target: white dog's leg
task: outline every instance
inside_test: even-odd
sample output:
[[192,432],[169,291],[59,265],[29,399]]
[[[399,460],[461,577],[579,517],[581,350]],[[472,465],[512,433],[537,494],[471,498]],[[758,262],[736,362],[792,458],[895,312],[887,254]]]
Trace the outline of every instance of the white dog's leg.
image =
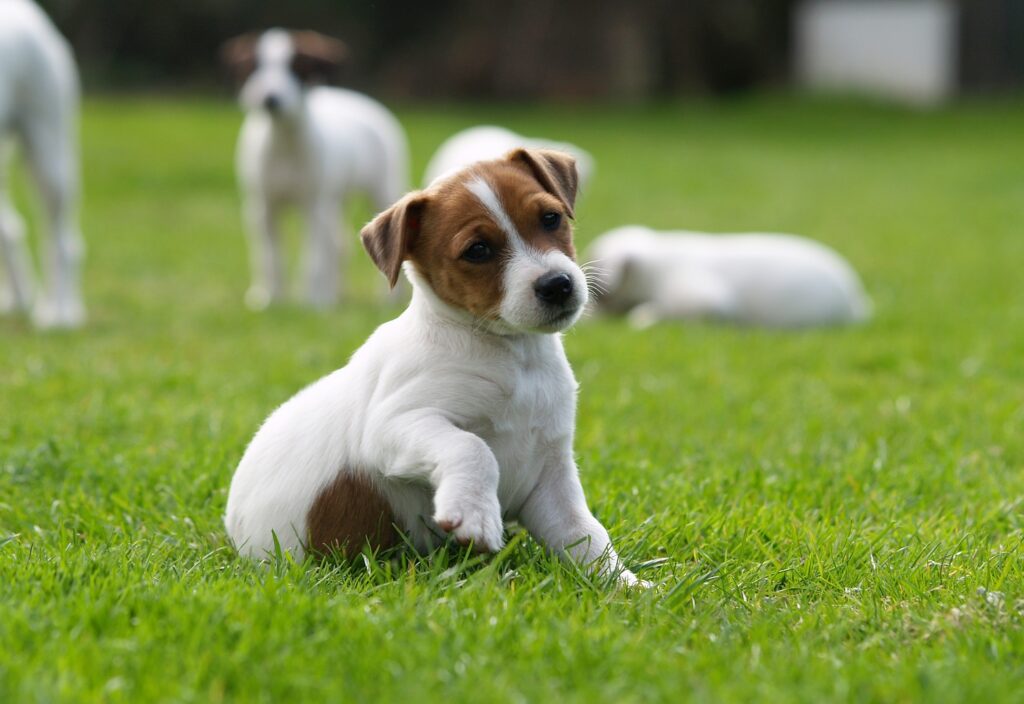
[[250,195],[247,199],[244,209],[244,215],[247,222],[252,280],[245,298],[247,305],[254,310],[260,310],[282,301],[285,293],[284,261],[280,249],[280,238],[278,228],[278,207],[269,203],[262,198]]
[[42,294],[36,302],[33,319],[40,328],[80,326],[85,320],[85,311],[80,292],[80,267],[84,246],[75,220],[77,203],[77,163],[71,125],[44,120],[25,126],[26,155],[39,188],[45,212],[48,232],[41,257],[44,283]]
[[589,570],[604,574],[615,575],[621,585],[650,587],[622,565],[606,530],[588,508],[573,458],[568,456],[546,470],[520,512],[519,521],[535,539],[556,552]]
[[319,308],[327,308],[337,301],[339,283],[340,253],[338,238],[338,226],[339,216],[336,208],[329,198],[319,198],[307,206],[307,243],[305,256],[306,296],[310,304]]
[[476,550],[496,553],[503,545],[503,519],[497,494],[499,477],[498,463],[487,444],[478,436],[455,427],[442,418],[410,419],[406,417],[399,420],[397,436],[402,435],[403,451],[395,466],[415,469],[395,472],[395,478],[427,480],[434,488],[434,520],[440,528],[454,535],[457,541],[465,545],[472,543]]
[[675,277],[662,283],[654,292],[651,300],[632,309],[629,314],[629,321],[636,329],[643,329],[651,326],[664,319],[701,320],[729,320],[735,316],[736,302],[731,289],[715,275],[695,271],[683,276]]
[[[33,271],[25,237],[25,227],[22,220],[4,193],[0,192],[0,256],[4,261],[0,276],[0,314],[15,311],[28,312],[31,308],[34,285]],[[0,189],[4,175],[0,174]]]

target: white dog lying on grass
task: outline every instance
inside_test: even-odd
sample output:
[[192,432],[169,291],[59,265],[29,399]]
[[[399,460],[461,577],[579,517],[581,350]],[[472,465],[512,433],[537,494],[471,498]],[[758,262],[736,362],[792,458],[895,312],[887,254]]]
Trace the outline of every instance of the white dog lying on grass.
[[548,149],[570,154],[576,161],[580,189],[584,190],[594,170],[594,159],[587,151],[573,144],[523,136],[502,127],[494,126],[476,126],[459,132],[448,138],[437,150],[426,167],[423,184],[427,186],[439,179],[450,175],[475,162],[499,158],[513,149],[519,148]]
[[746,325],[784,328],[844,324],[865,320],[870,314],[870,303],[854,270],[839,254],[818,242],[793,235],[775,234],[716,235],[688,232],[660,232],[634,225],[611,230],[594,241],[586,254],[598,277],[597,308],[608,313],[628,314],[633,324],[641,328],[664,319],[704,319]]
[[[0,273],[0,312],[31,309],[37,327],[76,327],[85,321],[85,310],[80,293],[80,263],[83,247],[76,220],[78,189],[77,121],[79,94],[77,70],[70,47],[43,12],[30,0],[0,0],[0,256],[4,268]],[[24,224],[10,202],[5,181],[6,154],[4,140],[12,134],[22,146],[39,191],[45,214],[44,226],[48,229],[43,255],[44,286],[38,296],[34,290],[34,271],[24,235]]]

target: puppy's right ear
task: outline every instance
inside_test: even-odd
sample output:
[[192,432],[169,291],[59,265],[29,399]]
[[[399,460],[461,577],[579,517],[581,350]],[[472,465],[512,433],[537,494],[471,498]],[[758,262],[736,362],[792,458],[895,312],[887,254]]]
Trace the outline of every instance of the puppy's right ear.
[[404,197],[388,209],[381,213],[363,228],[360,234],[363,245],[376,265],[386,276],[392,288],[396,285],[402,264],[407,257],[411,246],[420,232],[422,224],[422,218],[428,198],[420,192],[414,192]]
[[259,33],[251,32],[233,38],[223,43],[220,49],[220,57],[223,64],[237,80],[241,81],[247,78],[256,68],[256,47],[259,40]]

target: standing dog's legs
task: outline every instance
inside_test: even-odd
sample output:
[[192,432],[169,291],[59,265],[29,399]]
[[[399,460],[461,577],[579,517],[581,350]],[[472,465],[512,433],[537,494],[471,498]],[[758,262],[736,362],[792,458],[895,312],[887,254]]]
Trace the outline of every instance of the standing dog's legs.
[[27,312],[31,307],[34,284],[31,258],[27,249],[24,224],[8,198],[5,187],[6,167],[4,154],[0,152],[0,258],[4,259],[0,276],[0,314],[16,310]]
[[244,216],[248,226],[247,231],[249,243],[252,281],[245,298],[247,305],[252,309],[261,310],[272,304],[279,303],[284,297],[285,289],[284,263],[280,249],[280,238],[278,228],[278,207],[269,203],[264,198],[249,195],[244,206]]
[[32,304],[34,281],[31,259],[27,248],[24,223],[4,195],[0,195],[0,249],[4,262],[4,275],[0,276],[0,313],[15,311],[29,312]]
[[337,225],[339,218],[334,204],[330,198],[319,198],[309,203],[306,209],[307,243],[305,254],[306,297],[309,303],[318,308],[325,308],[335,303],[337,299],[339,283],[339,269],[341,256]]
[[78,194],[77,179],[77,164],[71,120],[54,115],[40,117],[25,127],[26,155],[39,188],[48,231],[41,257],[44,283],[41,296],[36,302],[33,318],[38,327],[76,327],[84,322],[85,312],[80,293],[79,269],[84,247],[75,220]]

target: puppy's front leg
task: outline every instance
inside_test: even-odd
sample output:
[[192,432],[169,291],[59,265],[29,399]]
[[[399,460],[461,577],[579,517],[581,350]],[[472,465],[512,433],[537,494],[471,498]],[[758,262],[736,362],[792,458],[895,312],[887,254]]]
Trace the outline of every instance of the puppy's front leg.
[[434,520],[440,528],[453,535],[461,545],[472,544],[477,551],[496,552],[503,546],[503,519],[497,494],[499,477],[498,463],[487,444],[479,437],[456,427],[443,418],[418,419],[408,426],[404,436],[402,458],[397,463],[397,467],[414,468],[396,470],[396,475],[425,478],[434,488]]
[[589,570],[605,575],[615,575],[619,583],[625,586],[649,586],[622,565],[606,530],[588,508],[575,463],[570,452],[557,460],[543,472],[541,478],[521,510],[519,520],[534,538],[551,549]]

